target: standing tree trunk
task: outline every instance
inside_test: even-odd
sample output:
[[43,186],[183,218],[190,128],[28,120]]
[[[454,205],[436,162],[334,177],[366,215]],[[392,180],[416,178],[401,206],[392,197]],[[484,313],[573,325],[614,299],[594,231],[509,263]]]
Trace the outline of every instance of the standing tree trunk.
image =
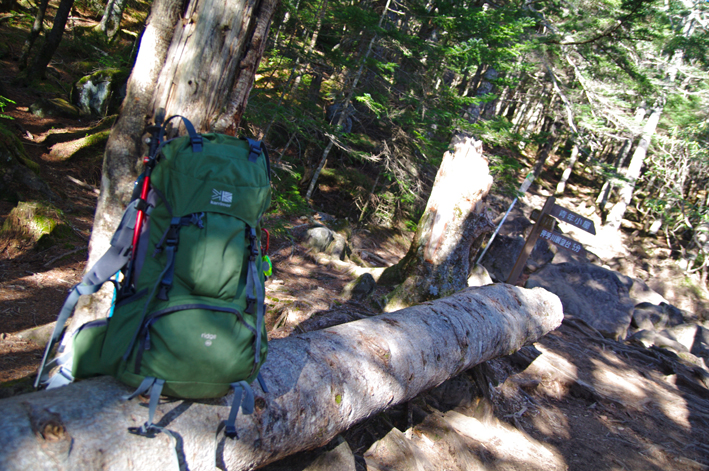
[[555,191],[555,195],[561,195],[564,193],[566,184],[569,178],[578,159],[579,151],[578,143],[574,143],[572,149],[570,158],[566,168],[565,169]]
[[152,116],[151,103],[159,75],[166,58],[169,45],[172,39],[175,24],[180,18],[181,0],[156,0],[146,24],[146,28],[142,36],[137,59],[127,85],[126,97],[123,102],[123,109],[111,132],[106,147],[103,164],[101,192],[98,200],[90,244],[88,266],[92,266],[108,248],[110,234],[115,230],[124,208],[129,202],[132,186],[138,175],[143,144],[142,137],[146,122],[146,116]]
[[165,109],[167,117],[176,114],[187,117],[199,131],[210,130],[235,132],[240,122],[262,53],[271,19],[275,10],[276,0],[217,2],[209,0],[191,0],[184,17],[180,18],[181,2],[174,0],[157,0],[141,42],[137,61],[130,78],[123,110],[110,136],[105,153],[101,196],[99,200],[92,236],[89,265],[96,260],[108,247],[108,237],[116,227],[137,176],[142,144],[141,139],[146,117],[153,116],[158,109]]
[[153,110],[165,109],[167,117],[178,113],[188,118],[198,130],[210,130],[235,135],[245,108],[258,66],[266,45],[267,33],[278,1],[274,0],[220,2],[209,0],[190,0],[181,24],[177,27],[163,68],[160,74],[152,105]]
[[61,0],[56,13],[52,29],[46,37],[44,42],[37,55],[32,62],[31,66],[27,70],[26,74],[27,84],[43,77],[47,67],[59,45],[61,41],[74,0]]
[[[534,179],[538,178],[542,171],[557,138],[557,130],[558,126],[556,122],[552,121],[549,128],[549,137],[542,146],[537,156],[537,160],[533,169]],[[555,118],[549,117],[550,122]]]
[[113,40],[120,28],[120,24],[127,1],[128,0],[108,0],[100,23],[96,26],[96,30],[106,35],[109,40]]
[[436,177],[430,197],[407,255],[396,265],[385,270],[379,280],[381,284],[399,285],[390,296],[385,310],[390,311],[433,299],[450,295],[466,287],[472,264],[470,251],[475,239],[495,228],[484,209],[483,200],[487,195],[492,183],[487,160],[483,154],[481,142],[468,137],[456,136],[452,141],[453,150],[446,152]]
[[19,66],[20,70],[24,70],[27,66],[28,60],[35,42],[43,30],[43,24],[46,10],[49,0],[42,0],[38,6],[38,10],[33,25],[27,38],[25,41],[19,61]]
[[616,231],[620,229],[622,219],[631,200],[633,195],[636,183],[640,175],[651,140],[663,111],[663,104],[658,103],[653,109],[643,130],[643,134],[637,147],[634,152],[626,174],[627,181],[623,182],[621,187],[619,200],[612,209],[607,219],[605,226]]

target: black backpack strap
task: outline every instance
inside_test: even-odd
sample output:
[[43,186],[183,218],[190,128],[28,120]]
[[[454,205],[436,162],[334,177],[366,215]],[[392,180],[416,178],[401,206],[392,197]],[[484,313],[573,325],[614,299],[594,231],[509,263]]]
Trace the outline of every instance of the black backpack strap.
[[108,250],[92,267],[84,276],[81,283],[72,288],[59,313],[55,327],[46,347],[35,384],[35,388],[39,387],[40,383],[46,381],[49,368],[47,361],[52,350],[60,338],[67,320],[71,315],[81,295],[92,294],[98,291],[103,284],[112,276],[126,265],[130,259],[133,233],[137,214],[137,200],[130,204],[124,213],[118,227],[111,240],[111,244]]
[[201,229],[204,228],[203,218],[206,213],[194,213],[190,215],[181,217],[175,217],[171,219],[171,223],[156,247],[155,254],[156,255],[164,250],[167,256],[166,270],[160,280],[160,289],[157,295],[158,300],[168,301],[168,293],[172,286],[174,277],[174,270],[175,254],[179,241],[179,232],[182,227],[192,224]]
[[255,229],[247,226],[247,235],[250,241],[249,247],[250,251],[247,273],[246,288],[245,287],[247,305],[244,312],[249,314],[256,315],[256,322],[255,324],[256,334],[254,342],[254,363],[252,373],[256,371],[261,361],[260,357],[260,353],[262,338],[261,334],[264,321],[265,311],[265,292],[264,287],[259,278],[259,269],[257,266],[257,261],[259,253],[258,245],[258,241]]
[[150,397],[149,406],[149,413],[148,420],[139,428],[131,428],[130,431],[137,434],[150,436],[152,434],[162,432],[162,428],[153,423],[159,400],[165,381],[154,377],[146,377],[132,394],[121,398],[124,400],[130,400],[142,394],[148,393]]
[[244,415],[249,415],[253,413],[255,402],[253,390],[246,381],[241,381],[230,384],[235,391],[229,416],[226,422],[225,435],[229,438],[238,439],[238,435],[235,424],[238,412],[240,406]]
[[197,133],[191,122],[186,118],[180,115],[173,115],[164,122],[160,130],[159,136],[160,148],[170,141],[164,141],[164,137],[167,125],[172,120],[176,118],[181,118],[189,136],[193,153],[202,152],[203,144],[203,139],[201,135]]
[[249,153],[248,160],[253,163],[255,163],[262,152],[264,154],[269,181],[271,181],[271,174],[270,159],[268,154],[267,147],[262,141],[255,140],[250,138],[243,138],[248,142],[249,146]]

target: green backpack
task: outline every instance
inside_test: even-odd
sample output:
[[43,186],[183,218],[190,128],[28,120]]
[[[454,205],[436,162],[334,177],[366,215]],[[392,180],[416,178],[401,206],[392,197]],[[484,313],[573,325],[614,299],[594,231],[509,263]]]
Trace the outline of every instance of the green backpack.
[[[154,140],[141,191],[129,206],[111,242],[111,248],[87,273],[67,299],[47,348],[36,386],[43,382],[49,389],[79,379],[100,375],[111,375],[137,389],[128,399],[147,392],[150,396],[149,419],[138,432],[149,434],[160,429],[152,423],[160,394],[188,399],[221,397],[234,388],[236,392],[225,430],[227,436],[236,438],[235,419],[240,404],[244,413],[252,412],[254,399],[250,384],[257,378],[263,390],[268,392],[258,372],[267,357],[267,339],[264,320],[265,306],[263,255],[261,251],[261,218],[270,203],[270,167],[265,147],[261,142],[212,133],[199,135],[187,119],[182,118],[189,135],[163,142],[164,126],[152,126]],[[58,350],[64,354],[47,363],[47,359],[80,295],[94,292],[116,272],[120,272],[112,315],[80,326],[71,339],[63,339]],[[50,379],[47,371],[57,366],[61,367]]]

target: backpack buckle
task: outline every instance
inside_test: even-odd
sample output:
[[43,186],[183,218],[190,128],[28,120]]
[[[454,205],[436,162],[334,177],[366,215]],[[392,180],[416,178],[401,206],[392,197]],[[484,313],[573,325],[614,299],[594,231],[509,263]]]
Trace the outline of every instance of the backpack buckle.
[[255,312],[256,298],[253,297],[249,295],[246,297],[247,305],[244,311],[245,313],[253,315]]
[[262,152],[261,142],[253,139],[247,138],[248,143],[250,148],[248,159],[250,162],[255,163]]

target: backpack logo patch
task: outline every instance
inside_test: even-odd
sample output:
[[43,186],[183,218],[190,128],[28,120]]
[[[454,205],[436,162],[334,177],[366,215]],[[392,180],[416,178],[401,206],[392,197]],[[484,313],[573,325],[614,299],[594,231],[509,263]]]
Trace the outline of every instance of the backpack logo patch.
[[213,342],[212,341],[216,339],[217,335],[216,334],[202,333],[201,336],[202,338],[206,339],[205,344],[207,347],[211,346]]
[[233,195],[231,192],[225,191],[221,191],[214,188],[212,192],[212,197],[210,202],[211,204],[226,207],[230,207],[232,203]]

